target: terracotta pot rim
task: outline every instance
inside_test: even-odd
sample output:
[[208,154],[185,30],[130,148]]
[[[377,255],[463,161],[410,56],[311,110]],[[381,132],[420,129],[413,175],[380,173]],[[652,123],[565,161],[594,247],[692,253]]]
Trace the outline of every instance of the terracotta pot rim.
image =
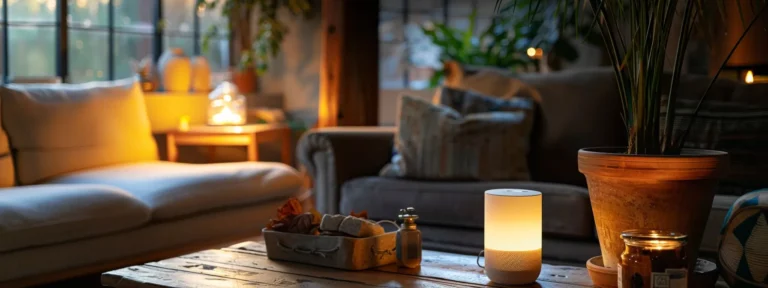
[[600,156],[617,156],[637,158],[697,158],[727,156],[727,152],[717,150],[701,149],[683,148],[681,155],[668,155],[646,154],[627,154],[622,151],[627,151],[627,147],[591,147],[587,148],[583,148],[578,151],[579,155]]
[[696,149],[684,149],[682,155],[635,155],[627,154],[617,151],[625,151],[626,148],[618,147],[599,147],[597,148],[586,148],[578,151],[578,163],[579,171],[588,176],[590,175],[643,180],[669,180],[673,181],[686,180],[718,179],[725,175],[728,169],[728,153],[714,150]]

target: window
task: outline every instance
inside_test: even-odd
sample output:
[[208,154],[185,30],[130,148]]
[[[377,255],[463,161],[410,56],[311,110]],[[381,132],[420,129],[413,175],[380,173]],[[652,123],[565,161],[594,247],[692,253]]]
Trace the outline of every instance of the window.
[[219,11],[196,10],[196,0],[0,0],[0,74],[4,83],[16,77],[46,77],[57,76],[70,83],[126,78],[133,75],[132,62],[148,57],[156,60],[163,51],[170,47],[178,47],[184,49],[187,55],[201,55],[207,58],[214,72],[226,71],[229,66],[229,36],[223,28],[212,40],[205,54],[201,50],[203,29],[215,25],[226,29],[226,19],[221,18]]
[[421,26],[430,22],[446,23],[452,27],[466,29],[469,25],[468,17],[473,7],[478,7],[478,14],[476,26],[477,32],[486,27],[491,22],[494,12],[495,1],[487,0],[394,0],[390,1],[380,1],[379,41],[380,45],[380,89],[424,89],[429,87],[429,81],[432,76],[437,65],[441,65],[439,57],[441,51],[433,45],[422,33]]

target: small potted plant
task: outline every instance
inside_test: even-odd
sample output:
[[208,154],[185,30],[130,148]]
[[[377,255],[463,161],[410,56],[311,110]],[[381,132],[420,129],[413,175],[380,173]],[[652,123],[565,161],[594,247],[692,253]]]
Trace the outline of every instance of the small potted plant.
[[[270,59],[279,53],[281,44],[288,31],[286,24],[279,19],[278,13],[281,8],[286,8],[295,16],[311,17],[313,9],[312,1],[308,0],[197,0],[196,4],[199,9],[213,10],[220,9],[221,15],[228,19],[228,29],[233,35],[235,40],[231,45],[235,44],[239,45],[234,51],[240,55],[238,66],[232,69],[232,80],[241,93],[248,93],[255,92],[257,87],[257,76],[268,69]],[[204,34],[202,46],[203,50],[207,50],[211,38],[218,34],[220,27],[213,25]],[[252,26],[255,18],[256,26]]]

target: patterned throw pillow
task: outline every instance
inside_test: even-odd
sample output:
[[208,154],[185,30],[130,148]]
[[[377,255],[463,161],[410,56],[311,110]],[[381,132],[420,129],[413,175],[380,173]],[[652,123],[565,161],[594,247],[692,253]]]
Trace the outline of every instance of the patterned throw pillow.
[[397,152],[391,164],[382,170],[382,175],[421,179],[450,180],[530,180],[526,157],[529,147],[529,137],[532,127],[533,102],[528,99],[518,99],[506,100],[485,96],[475,93],[444,88],[442,99],[447,105],[435,105],[421,99],[405,96],[401,97],[398,115],[398,130],[395,137],[395,148]]
[[[684,146],[688,148],[707,149],[725,151],[729,153],[730,165],[728,175],[720,181],[717,193],[740,196],[747,192],[768,186],[768,130],[768,109],[743,104],[718,101],[705,101],[692,126]],[[687,128],[698,100],[676,99],[676,118],[673,129],[673,135],[679,135]],[[664,123],[666,108],[662,107],[662,123]]]

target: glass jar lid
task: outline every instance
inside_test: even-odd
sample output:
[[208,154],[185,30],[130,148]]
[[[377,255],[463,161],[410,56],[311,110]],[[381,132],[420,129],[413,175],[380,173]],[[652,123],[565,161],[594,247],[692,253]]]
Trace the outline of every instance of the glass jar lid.
[[680,233],[671,231],[642,229],[634,229],[632,230],[627,230],[621,233],[621,237],[625,242],[626,245],[646,247],[657,248],[672,248],[682,246],[687,243],[687,235]]
[[687,241],[687,235],[676,232],[661,230],[635,229],[627,230],[621,233],[621,239],[640,240],[670,240]]

